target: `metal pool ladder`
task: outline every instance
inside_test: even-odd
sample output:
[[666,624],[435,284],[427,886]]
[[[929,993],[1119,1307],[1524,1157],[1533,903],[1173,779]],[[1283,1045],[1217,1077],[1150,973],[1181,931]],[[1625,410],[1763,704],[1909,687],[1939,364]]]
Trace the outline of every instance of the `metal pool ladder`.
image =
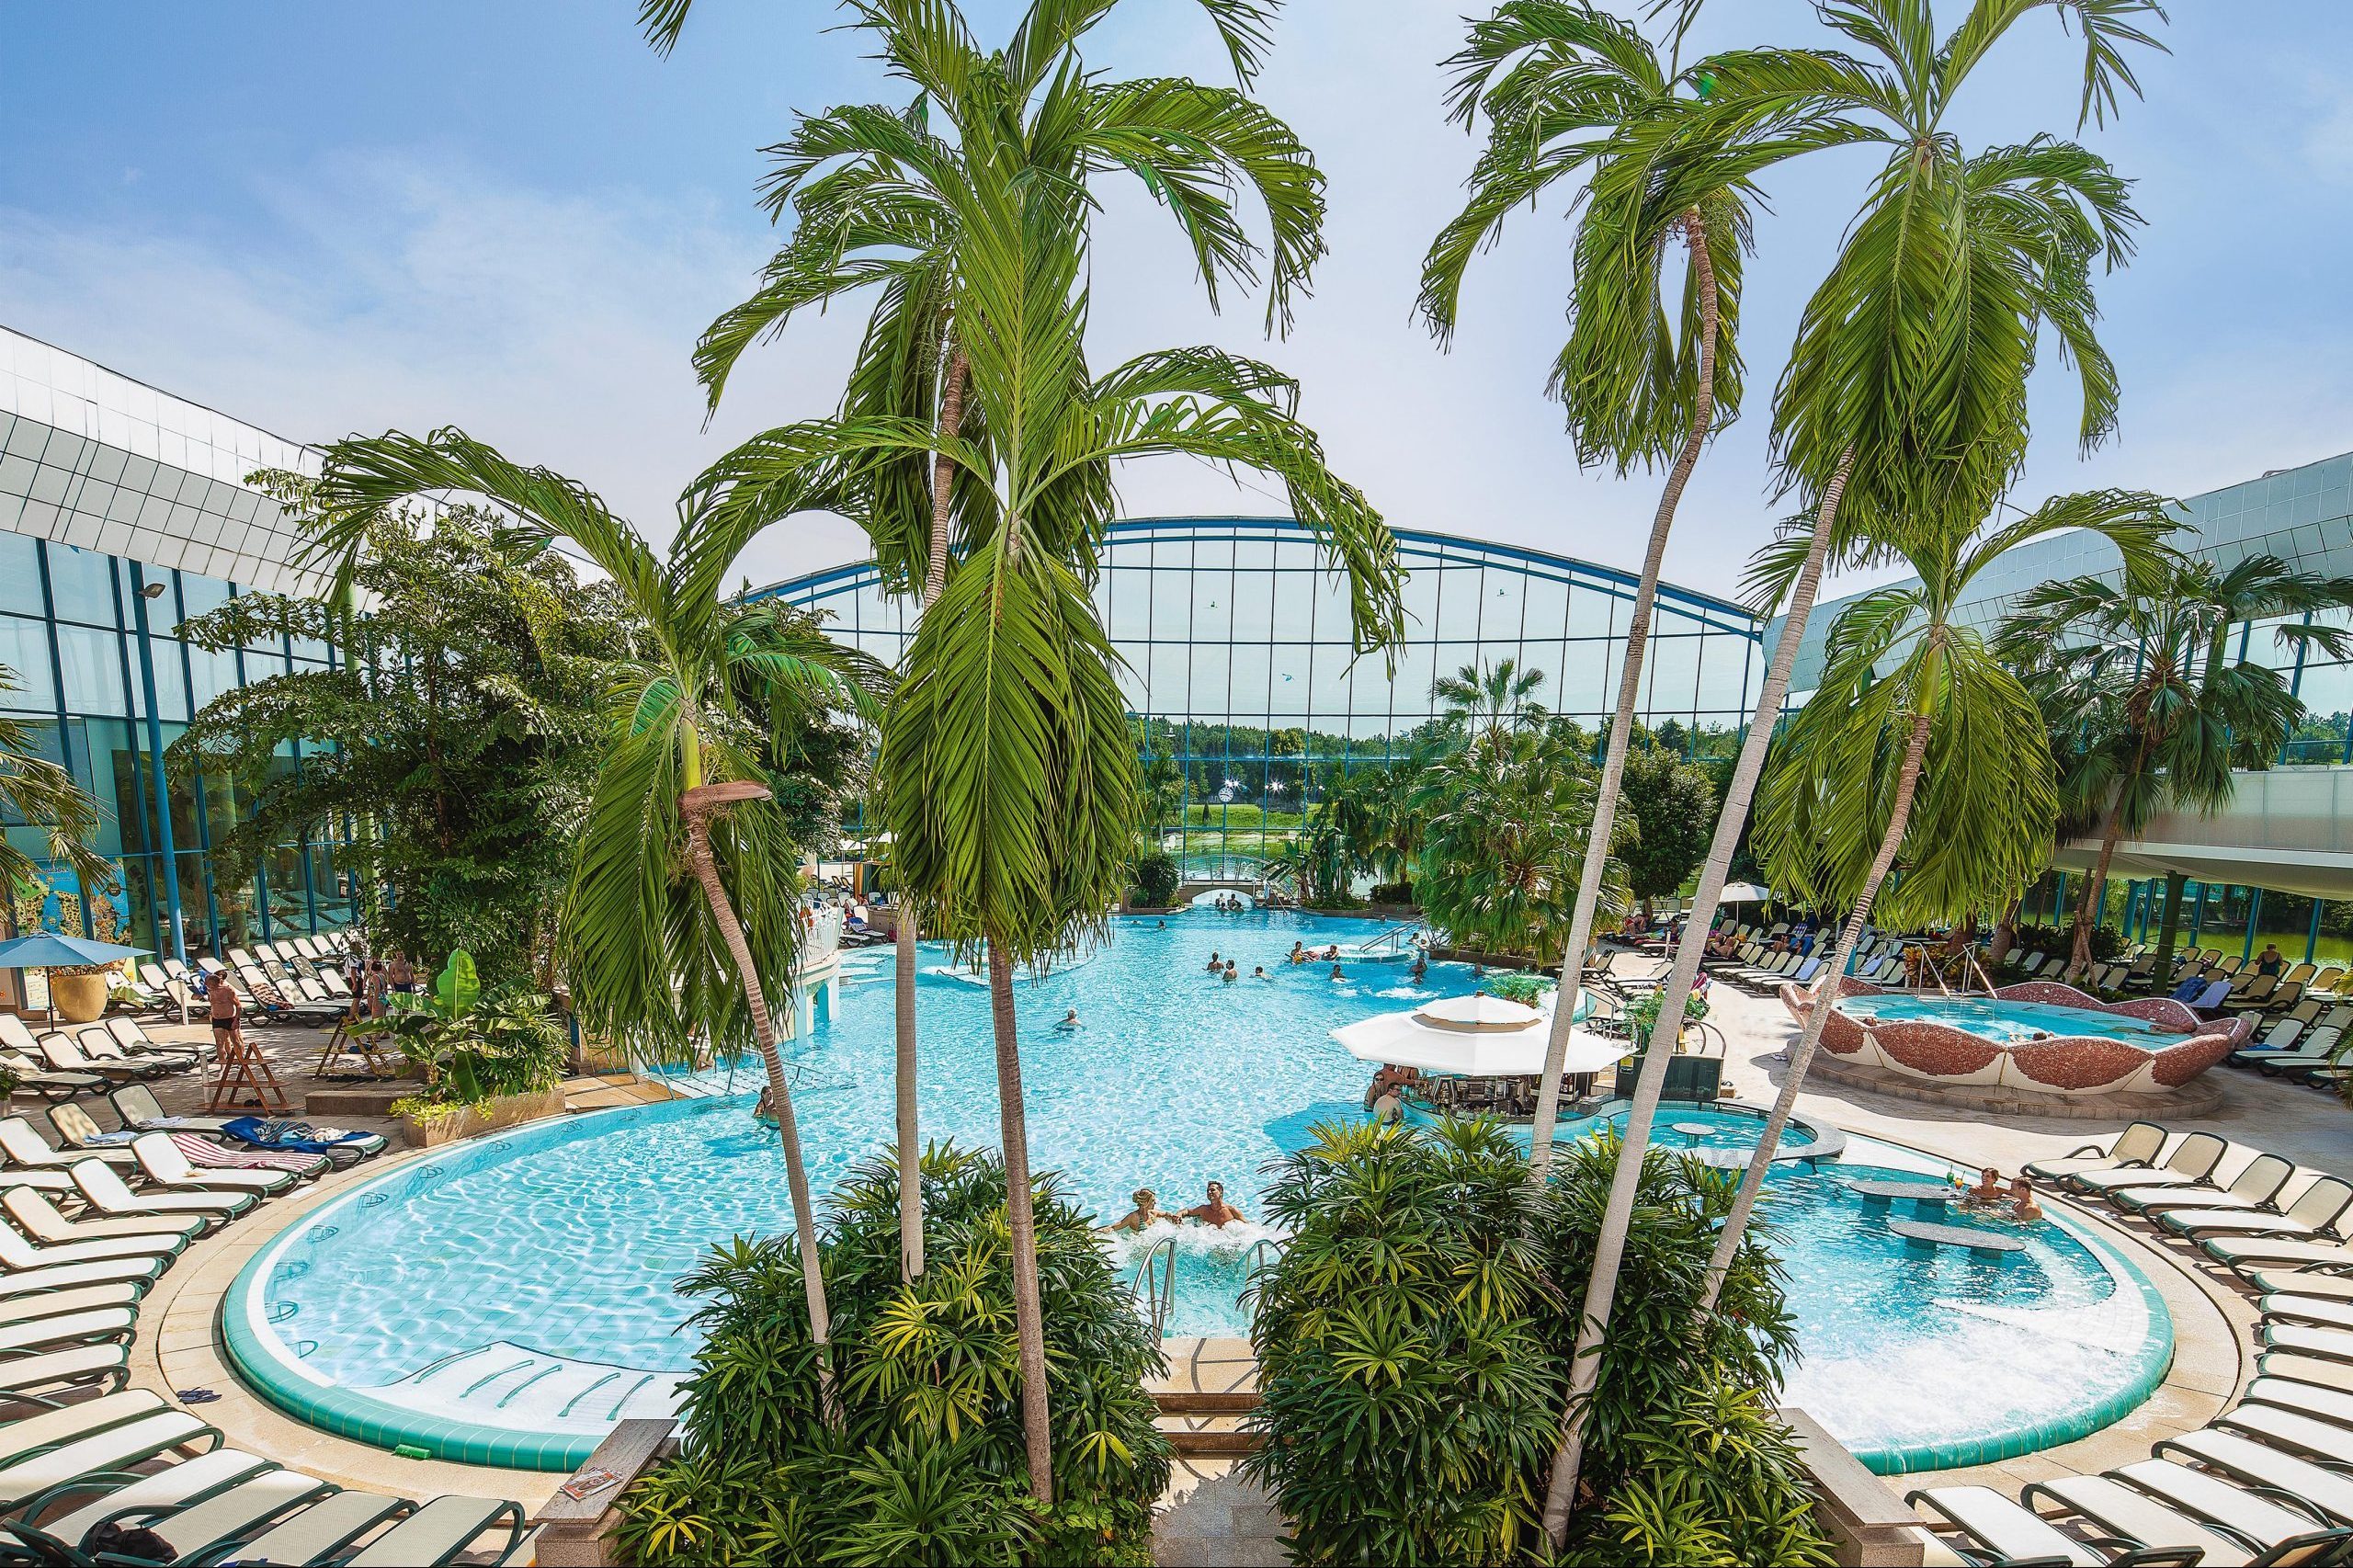
[[1131,1281],[1131,1290],[1144,1306],[1154,1335],[1160,1335],[1172,1313],[1177,1256],[1174,1236],[1156,1241],[1143,1256]]

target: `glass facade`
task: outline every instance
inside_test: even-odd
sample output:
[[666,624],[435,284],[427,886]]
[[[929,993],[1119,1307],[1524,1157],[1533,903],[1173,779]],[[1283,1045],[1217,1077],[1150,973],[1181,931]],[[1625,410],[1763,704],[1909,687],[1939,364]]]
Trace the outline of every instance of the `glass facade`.
[[[1114,524],[1102,552],[1096,604],[1124,667],[1120,674],[1149,777],[1165,782],[1165,819],[1154,825],[1190,874],[1242,874],[1302,824],[1307,810],[1349,768],[1383,761],[1408,746],[1439,710],[1430,692],[1436,678],[1507,659],[1543,676],[1539,700],[1598,733],[1615,698],[1636,578],[1590,562],[1433,534],[1399,531],[1409,630],[1391,668],[1380,656],[1353,656],[1347,592],[1323,569],[1312,534],[1289,518],[1171,518]],[[1643,720],[1698,751],[1734,744],[1763,675],[1756,620],[1738,605],[1663,585],[1643,682]],[[885,595],[870,563],[811,574],[761,591],[832,615],[829,631],[881,660],[896,663],[914,627],[915,604]]]
[[[2353,577],[2353,455],[2347,453],[2191,497],[2180,504],[2177,546],[2225,567],[2257,555],[2272,555],[2297,571]],[[2353,964],[2353,903],[2256,887],[2190,881],[2185,892],[2182,940],[2250,954],[2273,942],[2290,959]],[[2306,708],[2306,719],[2282,750],[2280,767],[2353,766],[2353,664],[2330,660],[2322,650],[2280,646],[2273,620],[2240,624],[2233,639],[2233,654],[2280,670]],[[2015,551],[1985,574],[1977,597],[1961,608],[1961,619],[1989,631],[2025,591],[2047,580],[2114,572],[2120,564],[2113,548],[2096,535],[2079,532],[2054,536]],[[2107,892],[2105,920],[2134,939],[2154,940],[2162,915],[2163,882],[2117,878]],[[1793,678],[1793,701],[1802,701],[1820,670],[1823,642],[1845,601],[1819,606],[1811,618]],[[2048,879],[2027,901],[2027,909],[2071,920],[2073,903],[2052,903],[2063,880],[2080,897],[2081,883],[2071,876]]]
[[[348,922],[356,892],[340,870],[336,844],[298,841],[270,847],[254,876],[232,881],[215,863],[211,846],[249,806],[230,781],[204,776],[159,783],[158,757],[204,705],[224,691],[296,669],[327,667],[335,655],[326,645],[291,641],[216,653],[191,646],[172,635],[183,620],[218,608],[249,585],[296,592],[304,583],[286,561],[293,541],[276,504],[243,482],[256,467],[304,468],[309,455],[291,443],[119,376],[48,346],[0,328],[0,663],[13,671],[17,689],[0,691],[0,708],[28,726],[39,752],[67,767],[101,809],[98,847],[121,869],[113,902],[125,941],[163,953],[195,953],[327,929]],[[80,892],[70,873],[50,862],[41,825],[0,817],[0,831],[39,864],[48,890],[10,890],[40,896],[51,925],[63,911],[55,894]],[[276,767],[301,768],[300,747],[288,746]]]

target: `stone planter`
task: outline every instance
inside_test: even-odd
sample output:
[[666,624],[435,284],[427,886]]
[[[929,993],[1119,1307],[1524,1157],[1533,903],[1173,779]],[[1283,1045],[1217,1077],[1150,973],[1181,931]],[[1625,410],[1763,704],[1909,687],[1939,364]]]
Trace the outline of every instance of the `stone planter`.
[[48,977],[52,1005],[61,1022],[70,1024],[84,1024],[97,1020],[103,1015],[109,993],[109,975],[104,971],[94,973],[74,973],[53,972]]
[[542,1092],[495,1097],[461,1108],[453,1115],[423,1121],[410,1116],[401,1119],[404,1138],[409,1146],[430,1148],[564,1113],[566,1098],[561,1086]]

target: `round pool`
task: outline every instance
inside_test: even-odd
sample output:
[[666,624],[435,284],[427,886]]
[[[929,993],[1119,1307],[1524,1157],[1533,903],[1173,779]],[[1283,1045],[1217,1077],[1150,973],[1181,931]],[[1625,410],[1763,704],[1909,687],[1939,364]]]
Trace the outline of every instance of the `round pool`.
[[[240,1275],[222,1313],[231,1358],[275,1403],[338,1434],[460,1460],[554,1470],[574,1469],[618,1418],[667,1412],[695,1347],[672,1284],[712,1242],[787,1226],[780,1153],[746,1114],[756,1069],[688,1085],[721,1095],[550,1121],[432,1152],[343,1195],[267,1244]],[[1033,1159],[1107,1218],[1145,1184],[1171,1209],[1197,1203],[1208,1179],[1225,1180],[1250,1214],[1264,1164],[1305,1143],[1317,1121],[1359,1118],[1367,1070],[1328,1040],[1333,1026],[1472,987],[1469,969],[1436,964],[1418,988],[1393,964],[1287,965],[1293,941],[1350,949],[1379,927],[1284,912],[1196,913],[1122,923],[1094,960],[1019,988]],[[2152,1290],[2093,1241],[2045,1222],[2005,1262],[1919,1253],[1834,1182],[1844,1163],[1787,1161],[1773,1184],[1805,1357],[1790,1396],[1877,1465],[1917,1468],[1919,1455],[1953,1451],[1988,1460],[2061,1439],[2072,1426],[2111,1419],[2161,1377],[2171,1337]],[[789,1050],[813,1182],[823,1191],[888,1138],[892,1120],[890,958],[870,949],[858,979],[818,1007],[814,1027]],[[928,973],[922,985],[925,1136],[993,1144],[997,1128],[985,993]],[[1184,1232],[1170,1334],[1230,1334],[1245,1327],[1237,1301],[1266,1231]],[[1736,1162],[1755,1142],[1754,1112],[1668,1105],[1659,1115],[1660,1142]],[[1207,973],[1211,949],[1268,976],[1226,983]],[[1117,1257],[1131,1267],[1159,1236],[1120,1241]],[[1792,1126],[1792,1148],[1827,1143],[1831,1130]],[[1074,1006],[1084,1028],[1052,1027]]]

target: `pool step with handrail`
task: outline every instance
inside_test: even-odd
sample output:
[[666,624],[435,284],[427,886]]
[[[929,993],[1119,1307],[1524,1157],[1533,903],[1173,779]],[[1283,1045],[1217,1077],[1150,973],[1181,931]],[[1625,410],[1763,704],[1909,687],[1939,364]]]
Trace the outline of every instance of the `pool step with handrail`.
[[553,1431],[601,1432],[620,1418],[668,1415],[675,1412],[684,1374],[646,1370],[551,1355],[503,1340],[439,1358],[396,1382],[404,1405],[449,1417],[499,1426],[525,1426]]

